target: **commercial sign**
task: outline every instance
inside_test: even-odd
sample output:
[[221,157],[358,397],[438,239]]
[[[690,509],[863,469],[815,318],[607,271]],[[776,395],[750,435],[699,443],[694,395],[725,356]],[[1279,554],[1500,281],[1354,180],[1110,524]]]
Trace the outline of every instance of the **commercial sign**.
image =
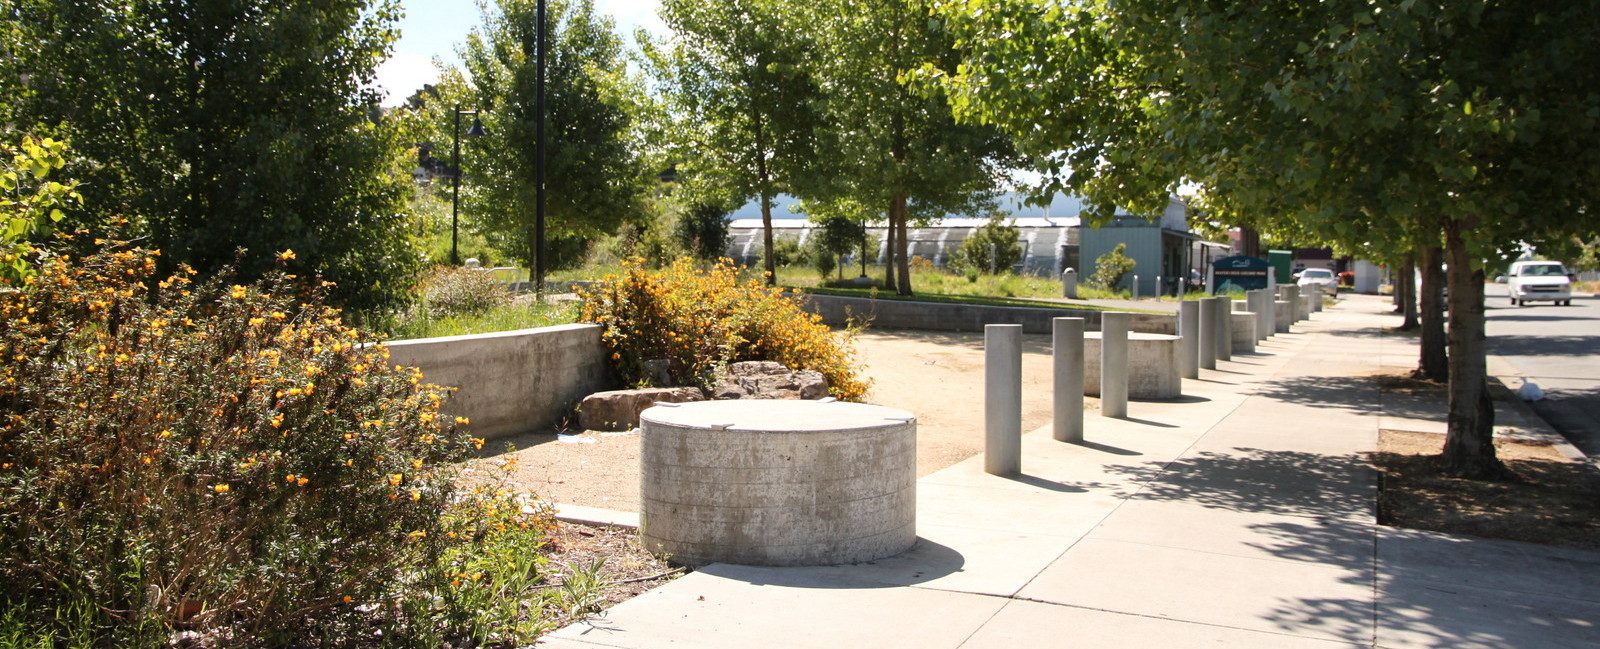
[[1272,271],[1272,267],[1266,260],[1254,257],[1242,256],[1233,256],[1215,260],[1212,265],[1212,294],[1234,291],[1244,291],[1269,288],[1268,274]]

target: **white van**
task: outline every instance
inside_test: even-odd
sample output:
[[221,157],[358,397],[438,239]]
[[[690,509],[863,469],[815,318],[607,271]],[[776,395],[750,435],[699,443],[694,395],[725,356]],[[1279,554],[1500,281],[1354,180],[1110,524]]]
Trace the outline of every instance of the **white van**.
[[1512,305],[1524,305],[1531,301],[1550,301],[1558,305],[1570,305],[1572,278],[1561,263],[1552,261],[1519,261],[1513,263],[1506,279],[1509,299]]

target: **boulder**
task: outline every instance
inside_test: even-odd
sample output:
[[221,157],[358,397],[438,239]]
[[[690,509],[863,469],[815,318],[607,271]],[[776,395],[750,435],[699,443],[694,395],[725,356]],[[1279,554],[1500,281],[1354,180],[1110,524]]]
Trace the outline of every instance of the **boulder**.
[[812,370],[793,371],[777,362],[767,361],[746,361],[729,364],[724,371],[719,373],[716,387],[712,392],[712,399],[820,399],[827,396],[828,388],[826,380],[819,372]]
[[640,412],[657,402],[679,403],[705,400],[704,395],[698,387],[670,387],[607,391],[591,394],[583,399],[579,408],[579,425],[587,430],[622,431],[638,426]]

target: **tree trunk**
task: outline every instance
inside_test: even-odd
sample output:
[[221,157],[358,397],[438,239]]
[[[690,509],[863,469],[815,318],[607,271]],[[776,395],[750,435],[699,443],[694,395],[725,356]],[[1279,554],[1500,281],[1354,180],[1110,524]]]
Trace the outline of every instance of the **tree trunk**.
[[765,281],[768,286],[776,286],[777,282],[774,249],[774,239],[772,219],[771,215],[772,201],[768,195],[764,194],[760,197],[763,228],[763,242],[765,253]]
[[1419,365],[1413,377],[1438,382],[1448,380],[1448,364],[1446,346],[1443,284],[1445,280],[1441,265],[1442,251],[1438,246],[1425,246],[1422,250],[1421,261],[1422,284],[1419,292],[1421,303],[1421,333]]
[[896,287],[897,294],[903,296],[912,296],[912,291],[909,270],[908,214],[907,205],[907,198],[903,195],[896,197],[896,209],[898,217],[896,244],[900,248],[895,260],[898,267],[898,283]]
[[1446,250],[1448,264],[1449,302],[1448,352],[1449,384],[1448,430],[1440,461],[1442,472],[1452,476],[1471,479],[1500,479],[1510,474],[1496,456],[1493,441],[1494,413],[1487,389],[1483,270],[1475,268],[1460,234],[1474,225],[1451,219],[1445,226]]
[[886,211],[885,246],[885,259],[884,270],[885,274],[884,285],[885,290],[894,290],[896,286],[896,268],[895,259],[897,251],[896,236],[894,200],[891,199]]
[[1414,330],[1419,327],[1416,293],[1416,265],[1414,256],[1408,255],[1401,270],[1402,276],[1396,283],[1396,290],[1401,300],[1398,312],[1403,313],[1403,321],[1399,328],[1402,332]]

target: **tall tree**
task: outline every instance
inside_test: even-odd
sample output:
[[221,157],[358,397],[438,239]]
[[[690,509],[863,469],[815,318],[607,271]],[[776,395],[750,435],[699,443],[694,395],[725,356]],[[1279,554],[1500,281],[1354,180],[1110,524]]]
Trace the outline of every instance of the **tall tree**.
[[[549,250],[567,250],[557,262],[572,262],[583,241],[615,231],[621,223],[639,219],[649,177],[638,153],[635,108],[645,89],[628,74],[626,52],[610,18],[595,13],[592,0],[548,0],[546,32],[546,195]],[[464,211],[473,214],[475,227],[507,256],[532,262],[532,241],[537,192],[537,0],[484,0],[480,5],[484,21],[468,37],[461,51],[463,69],[445,71],[440,98],[432,103],[433,122],[445,130],[454,124],[451,113],[459,103],[463,110],[476,110],[488,134],[462,149]],[[452,139],[447,131],[437,140],[448,146]]]
[[1448,268],[1450,405],[1442,468],[1461,477],[1492,477],[1504,473],[1492,446],[1492,412],[1486,388],[1483,287],[1484,263],[1518,241],[1563,241],[1595,231],[1595,222],[1573,217],[1593,211],[1600,189],[1600,78],[1600,4],[1546,1],[1516,3],[1397,0],[1288,1],[1268,5],[1211,3],[1198,0],[1131,0],[1066,5],[1048,0],[980,0],[949,5],[949,14],[978,53],[949,85],[963,115],[1004,125],[1032,146],[1066,153],[1071,168],[1059,181],[1090,193],[1103,207],[1115,202],[1153,202],[1186,180],[1205,185],[1221,201],[1296,222],[1338,241],[1353,242],[1354,233],[1403,232],[1424,223],[1441,238]]
[[381,309],[402,302],[418,259],[404,235],[403,204],[410,182],[397,165],[404,149],[390,124],[374,120],[378,97],[372,86],[375,67],[388,52],[399,10],[393,0],[236,0],[232,2],[135,2],[116,0],[13,0],[0,13],[8,37],[0,81],[11,100],[9,115],[18,129],[67,137],[77,158],[69,172],[83,181],[85,219],[97,222],[124,215],[161,250],[164,264],[187,263],[205,272],[233,264],[247,278],[275,267],[275,253],[291,248],[297,255],[290,268],[338,283],[333,296],[352,308]]
[[994,127],[958,123],[941,91],[909,87],[906,75],[925,68],[953,73],[961,58],[954,39],[931,9],[932,3],[920,0],[859,1],[855,0],[821,0],[807,3],[806,24],[817,32],[822,54],[815,62],[827,93],[828,112],[835,136],[824,140],[829,148],[820,156],[832,162],[833,191],[850,193],[858,200],[884,206],[889,254],[884,283],[903,295],[913,294],[909,273],[909,226],[953,213],[986,213],[1014,156],[1010,140]]
[[754,197],[759,203],[762,216],[767,283],[776,284],[772,219],[773,199],[780,193],[807,195],[815,153],[820,90],[808,64],[817,54],[808,30],[798,22],[793,0],[662,0],[661,17],[674,34],[661,46],[647,48],[654,75],[676,124],[672,132],[680,168],[691,184],[722,186],[737,203]]

